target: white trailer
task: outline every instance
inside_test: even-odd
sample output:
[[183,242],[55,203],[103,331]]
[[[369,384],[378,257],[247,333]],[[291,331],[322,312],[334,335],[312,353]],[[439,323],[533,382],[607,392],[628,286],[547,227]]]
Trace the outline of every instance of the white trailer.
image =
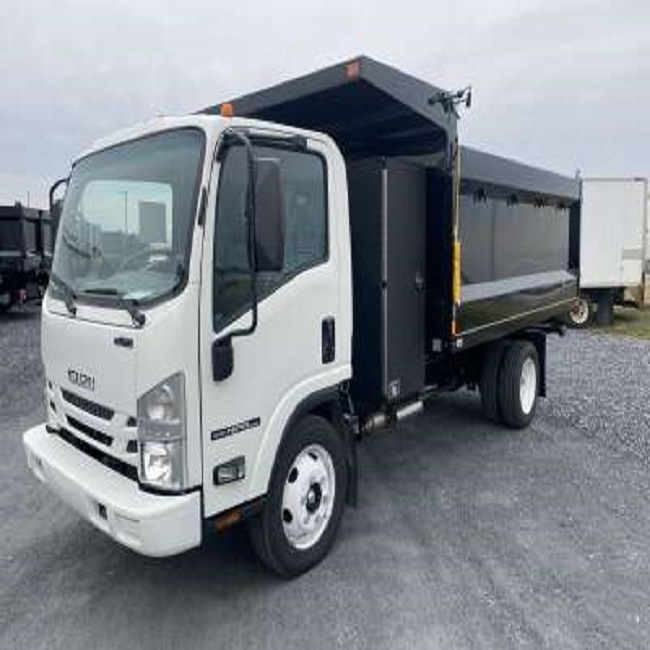
[[647,178],[590,178],[582,181],[583,205],[581,216],[581,242],[580,246],[581,288],[580,297],[570,315],[571,324],[579,327],[587,325],[594,319],[601,325],[612,324],[614,304],[641,307],[644,301],[644,281],[647,229]]
[[644,274],[644,297],[643,302],[644,306],[650,305],[650,280],[649,282],[650,274],[650,220],[648,217],[650,214],[650,196],[648,196],[646,202],[646,213],[645,236],[645,251]]

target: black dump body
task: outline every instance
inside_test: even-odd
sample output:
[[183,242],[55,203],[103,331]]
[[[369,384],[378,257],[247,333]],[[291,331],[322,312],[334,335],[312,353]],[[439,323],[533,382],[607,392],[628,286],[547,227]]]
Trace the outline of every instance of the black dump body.
[[48,211],[25,207],[20,204],[11,206],[0,206],[0,298],[21,290],[26,290],[29,297],[37,297],[40,285],[46,282],[47,272],[51,265],[53,246],[53,234]]
[[472,345],[491,339],[499,331],[506,334],[516,329],[565,313],[578,292],[579,256],[580,187],[579,181],[468,148],[461,148],[461,179],[459,207],[459,238],[462,244],[462,285],[461,302],[457,315],[459,327],[466,344]]
[[[347,162],[354,288],[353,397],[368,411],[384,403],[398,403],[417,395],[426,384],[443,384],[472,349],[515,332],[540,325],[564,315],[578,291],[580,182],[502,158],[457,146],[456,115],[447,102],[448,92],[363,56],[231,101],[235,114],[326,132],[337,142]],[[461,268],[454,264],[455,242],[460,242]],[[204,111],[219,114],[220,104]],[[453,285],[459,269],[461,282]]]

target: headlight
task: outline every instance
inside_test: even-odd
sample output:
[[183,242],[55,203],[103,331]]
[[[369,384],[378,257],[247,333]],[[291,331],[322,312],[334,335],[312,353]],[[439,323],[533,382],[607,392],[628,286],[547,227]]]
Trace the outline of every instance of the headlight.
[[185,408],[184,378],[182,373],[177,373],[160,383],[145,394],[138,400],[137,407],[138,436],[140,459],[140,479],[142,483],[164,490],[179,491],[186,487]]
[[173,389],[169,381],[156,386],[147,396],[146,407],[148,420],[152,422],[171,422],[179,419],[178,406]]
[[182,441],[176,442],[141,442],[141,478],[149,484],[170,489],[182,489],[183,485],[181,479],[184,473],[183,468],[184,461]]

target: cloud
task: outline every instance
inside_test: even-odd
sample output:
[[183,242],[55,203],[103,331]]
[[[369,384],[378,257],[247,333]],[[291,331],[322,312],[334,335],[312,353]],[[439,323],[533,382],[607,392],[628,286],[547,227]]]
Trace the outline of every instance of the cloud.
[[647,148],[650,132],[646,108],[650,99],[650,48],[646,25],[650,24],[650,4],[640,1],[528,0],[440,2],[403,0],[399,2],[256,2],[244,0],[235,3],[158,0],[96,2],[5,0],[0,28],[0,173],[0,197],[12,193],[7,183],[51,181],[65,172],[72,158],[94,140],[110,131],[158,114],[185,113],[362,52],[451,89],[472,82],[476,94],[473,108],[462,117],[461,133],[470,144],[571,173],[578,167],[586,173],[616,175],[649,174]]

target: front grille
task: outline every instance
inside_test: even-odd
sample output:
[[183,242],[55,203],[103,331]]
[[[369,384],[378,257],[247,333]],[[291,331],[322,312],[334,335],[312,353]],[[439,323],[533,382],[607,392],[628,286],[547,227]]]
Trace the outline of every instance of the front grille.
[[68,424],[92,439],[106,446],[111,446],[113,441],[112,437],[89,426],[68,415],[66,417]]
[[64,400],[82,410],[96,417],[106,420],[111,420],[114,415],[114,410],[89,400],[69,391],[65,389],[61,389],[62,396]]
[[108,455],[84,441],[76,437],[73,433],[66,429],[60,429],[57,434],[66,442],[114,471],[134,481],[138,481],[138,473],[137,468],[109,455]]

